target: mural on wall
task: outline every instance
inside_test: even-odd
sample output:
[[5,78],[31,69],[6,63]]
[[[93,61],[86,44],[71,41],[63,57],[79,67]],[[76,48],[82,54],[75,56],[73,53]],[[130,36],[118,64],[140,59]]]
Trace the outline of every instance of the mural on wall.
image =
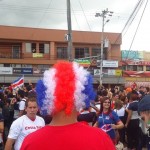
[[122,60],[142,60],[144,59],[143,55],[144,57],[143,51],[139,51],[127,50],[122,50],[121,52]]

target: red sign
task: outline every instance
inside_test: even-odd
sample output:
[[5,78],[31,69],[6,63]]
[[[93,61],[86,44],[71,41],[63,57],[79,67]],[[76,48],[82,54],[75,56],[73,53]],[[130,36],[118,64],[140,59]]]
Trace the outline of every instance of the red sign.
[[121,62],[123,63],[121,64],[126,65],[139,65],[146,66],[150,66],[150,61],[145,61],[141,60],[137,61],[133,60],[135,61],[131,60],[126,60]]
[[150,72],[148,71],[123,71],[123,77],[150,77]]

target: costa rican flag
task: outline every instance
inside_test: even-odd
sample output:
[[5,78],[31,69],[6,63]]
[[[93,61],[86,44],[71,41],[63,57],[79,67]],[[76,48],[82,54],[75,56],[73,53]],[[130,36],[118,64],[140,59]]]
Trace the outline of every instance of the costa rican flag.
[[24,76],[22,76],[20,77],[11,84],[12,89],[15,89],[20,87],[24,85]]

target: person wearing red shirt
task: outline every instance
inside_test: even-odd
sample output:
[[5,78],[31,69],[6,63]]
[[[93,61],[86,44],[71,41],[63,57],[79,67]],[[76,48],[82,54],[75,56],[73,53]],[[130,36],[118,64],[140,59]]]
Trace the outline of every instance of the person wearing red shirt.
[[24,139],[21,150],[50,150],[48,149],[57,150],[98,150],[102,149],[103,150],[116,150],[112,142],[107,134],[101,130],[97,128],[92,127],[79,122],[77,122],[77,117],[78,113],[82,108],[90,106],[90,101],[94,99],[95,93],[93,89],[92,83],[92,79],[90,73],[85,70],[85,69],[74,62],[58,62],[54,67],[49,70],[45,71],[43,78],[38,82],[36,87],[38,103],[42,114],[47,114],[47,113],[52,115],[52,120],[49,125],[46,126],[36,132],[32,133]]

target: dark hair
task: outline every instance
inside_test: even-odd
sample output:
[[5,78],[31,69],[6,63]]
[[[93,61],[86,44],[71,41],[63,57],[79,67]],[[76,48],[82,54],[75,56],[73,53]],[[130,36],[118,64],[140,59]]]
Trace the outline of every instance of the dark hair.
[[18,90],[18,96],[19,94],[21,98],[24,98],[24,91],[22,90]]
[[28,92],[31,90],[32,90],[32,86],[30,85],[29,84],[26,88]]
[[107,96],[108,94],[107,90],[103,90],[102,92],[102,96]]
[[110,98],[106,96],[102,98],[100,110],[99,114],[101,114],[103,111],[103,103],[107,100],[109,100],[110,102],[110,106],[108,112],[109,114],[111,111],[111,100],[109,99]]
[[35,91],[31,90],[33,91],[28,92],[28,96],[26,97],[31,98],[32,97],[37,98],[37,96],[36,91]]
[[138,95],[135,93],[131,93],[130,98],[130,99],[134,101],[137,100],[138,100]]
[[149,87],[146,87],[147,93],[148,91],[149,93],[150,89]]

